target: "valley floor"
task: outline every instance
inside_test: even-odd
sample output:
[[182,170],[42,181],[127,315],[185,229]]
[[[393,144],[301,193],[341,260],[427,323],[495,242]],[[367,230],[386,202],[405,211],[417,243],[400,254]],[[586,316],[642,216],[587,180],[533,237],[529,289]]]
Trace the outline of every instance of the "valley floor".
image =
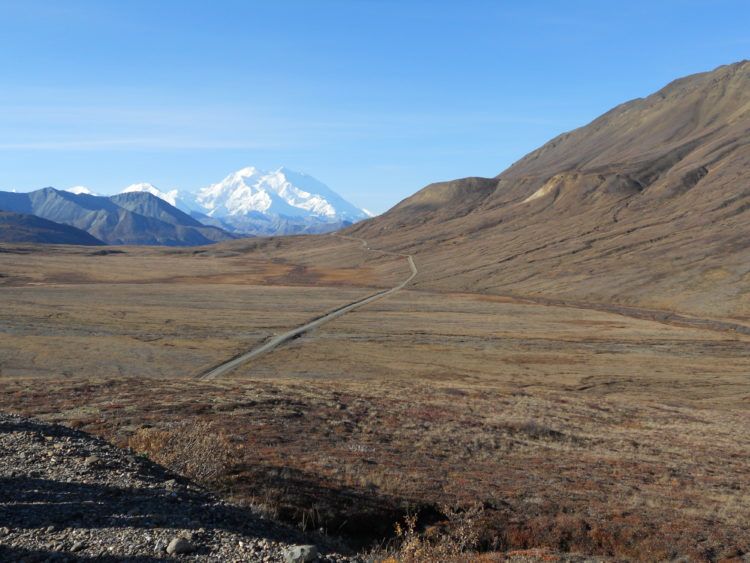
[[[283,246],[208,251],[214,255],[126,248],[124,255],[91,255],[91,250],[30,251],[8,246],[0,254],[0,334],[0,411],[26,414],[84,429],[151,454],[154,459],[220,490],[225,495],[312,530],[320,528],[363,546],[387,536],[410,509],[419,512],[422,524],[440,532],[462,513],[482,532],[477,547],[498,551],[538,548],[640,560],[739,558],[750,551],[750,498],[746,489],[750,467],[750,336],[738,332],[668,324],[607,312],[486,295],[407,290],[353,312],[212,382],[196,379],[205,370],[280,332],[404,277],[404,265],[392,258],[367,256],[357,243],[331,242],[328,237],[312,257]],[[221,439],[226,466],[204,475],[174,453],[187,426],[200,423]]]

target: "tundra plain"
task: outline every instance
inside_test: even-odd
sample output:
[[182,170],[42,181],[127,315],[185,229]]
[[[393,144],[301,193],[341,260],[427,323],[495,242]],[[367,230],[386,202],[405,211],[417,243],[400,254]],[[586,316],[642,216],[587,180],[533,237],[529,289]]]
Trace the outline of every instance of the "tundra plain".
[[[695,560],[737,560],[750,550],[750,378],[750,336],[719,324],[686,322],[659,311],[631,314],[573,303],[544,302],[522,296],[451,292],[413,286],[350,313],[213,381],[201,381],[200,374],[284,331],[409,277],[405,259],[368,251],[358,242],[334,236],[234,241],[198,249],[0,246],[0,409],[83,428],[122,446],[131,446],[239,502],[251,504],[302,527],[343,537],[357,549],[392,536],[395,524],[413,511],[424,533],[439,533],[458,514],[469,514],[479,533],[476,548],[496,553],[536,549],[546,554],[579,553],[624,559],[657,560],[684,557]],[[225,451],[209,469],[166,447],[192,428],[209,428]]]

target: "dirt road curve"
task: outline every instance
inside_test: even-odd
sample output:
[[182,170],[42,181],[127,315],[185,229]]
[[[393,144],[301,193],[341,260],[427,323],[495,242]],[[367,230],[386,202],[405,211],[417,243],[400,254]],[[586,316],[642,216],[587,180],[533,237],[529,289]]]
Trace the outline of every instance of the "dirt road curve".
[[371,249],[366,240],[342,235],[331,235],[337,237],[361,242],[367,251],[388,255],[399,256],[406,258],[412,274],[402,282],[392,288],[380,291],[361,299],[345,305],[292,330],[278,335],[256,348],[216,367],[201,375],[197,378],[204,380],[210,380],[224,375],[239,366],[249,361],[274,350],[275,348],[327,323],[353,310],[388,296],[402,289],[414,279],[419,272],[411,255],[394,253],[386,251]]

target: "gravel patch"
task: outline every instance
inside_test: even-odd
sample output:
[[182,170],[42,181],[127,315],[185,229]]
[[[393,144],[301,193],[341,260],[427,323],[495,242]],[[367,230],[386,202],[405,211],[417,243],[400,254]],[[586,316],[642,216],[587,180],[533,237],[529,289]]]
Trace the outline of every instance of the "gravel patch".
[[310,548],[311,538],[294,529],[269,520],[247,508],[235,506],[222,501],[196,485],[143,458],[83,432],[18,416],[0,414],[0,561],[132,561],[136,562],[181,560],[228,562],[234,561],[287,562],[292,553],[320,553],[315,560],[322,562],[356,562],[362,559],[333,552],[320,542]]

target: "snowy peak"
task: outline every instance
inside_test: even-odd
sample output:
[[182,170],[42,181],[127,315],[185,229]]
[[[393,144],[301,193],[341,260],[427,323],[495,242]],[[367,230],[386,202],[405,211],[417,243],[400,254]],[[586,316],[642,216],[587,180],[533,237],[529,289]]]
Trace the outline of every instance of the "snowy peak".
[[192,194],[182,194],[179,190],[175,189],[165,192],[161,190],[152,184],[148,183],[139,183],[130,185],[120,193],[125,193],[142,192],[149,193],[163,200],[182,211],[189,214],[196,211],[202,212],[203,211],[196,203]]
[[145,192],[153,195],[167,202],[171,205],[177,207],[177,202],[179,195],[178,189],[172,190],[168,192],[164,192],[155,187],[153,184],[147,183],[136,183],[138,184],[133,184],[125,188],[121,193]]
[[250,167],[246,167],[234,173],[237,177],[249,178],[255,176],[261,175],[264,173],[255,167],[251,166]]
[[324,184],[309,175],[296,172],[284,167],[269,172],[250,166],[230,174],[220,182],[209,186],[199,191],[196,200],[211,217],[230,217],[259,213],[271,216],[293,218],[310,218],[329,222],[346,221],[355,221],[368,217],[367,213],[347,202]]
[[149,183],[139,183],[128,186],[121,193],[145,192],[161,199],[206,225],[219,227],[238,234],[273,235],[329,232],[371,216],[369,212],[358,208],[345,200],[324,184],[311,176],[282,167],[271,171],[265,171],[253,166],[248,166],[231,173],[218,183],[212,184],[194,193],[187,193],[176,190],[164,191]]
[[84,186],[74,186],[68,189],[64,190],[75,195],[89,195],[94,196],[99,195],[88,188]]

